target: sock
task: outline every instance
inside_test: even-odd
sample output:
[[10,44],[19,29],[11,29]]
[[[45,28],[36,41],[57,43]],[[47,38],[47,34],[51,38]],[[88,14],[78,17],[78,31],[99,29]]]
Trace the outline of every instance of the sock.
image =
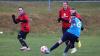
[[70,48],[71,47],[66,47],[64,51],[64,53],[67,53]]
[[28,46],[24,40],[23,39],[19,39],[20,42],[22,46],[24,46],[28,48]]
[[59,43],[58,42],[50,48],[50,52],[55,49],[59,46]]
[[64,53],[67,53],[68,51],[71,47],[71,46],[72,45],[68,44],[64,51]]
[[28,46],[25,41],[24,39],[23,41],[23,45],[27,47],[28,49]]

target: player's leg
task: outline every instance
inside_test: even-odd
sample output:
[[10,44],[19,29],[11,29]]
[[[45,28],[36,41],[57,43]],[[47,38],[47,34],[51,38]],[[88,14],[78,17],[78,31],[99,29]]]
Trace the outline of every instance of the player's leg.
[[50,49],[50,52],[57,48],[59,45],[63,43],[62,40],[59,40],[58,42],[53,45]]
[[24,49],[29,51],[30,49],[28,45],[26,44],[25,40],[27,36],[28,32],[24,32],[23,38],[24,40],[25,46],[28,48]]
[[27,45],[25,40],[28,33],[29,32],[23,32],[23,39],[24,47],[25,45],[28,49],[28,45]]
[[58,45],[60,45],[67,40],[66,37],[67,39],[66,35],[67,37],[67,33],[64,33],[63,37],[56,43],[51,47],[49,51],[46,51],[46,54],[50,53],[52,51],[58,47],[60,46]]
[[81,42],[78,37],[75,42],[77,42],[78,49],[79,48],[81,47]]
[[67,54],[70,48],[71,48],[71,44],[70,41],[71,43],[70,39],[71,35],[70,37],[70,33],[66,33],[68,34],[67,37],[67,41],[65,42],[66,46],[65,50],[64,51],[63,56],[67,56]]
[[77,45],[79,49],[81,46],[81,40],[80,42],[79,38],[77,38],[76,41],[78,44]]
[[[67,56],[68,50],[71,49],[72,49],[71,53],[75,52],[76,50],[75,45],[74,45],[76,40],[74,39],[74,35],[69,33],[67,36],[68,36],[68,42],[66,46],[67,46],[64,51],[64,55],[62,56]],[[73,52],[73,50],[74,50],[74,51]]]
[[75,47],[75,43],[77,39],[78,38],[73,36],[73,38],[71,38],[71,43],[70,41],[71,47],[70,45],[71,50],[71,54],[75,53],[77,50]]
[[21,34],[22,36],[22,34],[21,30],[18,34],[18,37],[17,37],[22,46],[24,46],[23,43],[22,38]]
[[54,50],[56,48],[61,44],[66,41],[67,41],[68,37],[67,38],[68,34],[69,33],[65,32],[60,40],[54,45],[50,48],[50,51]]
[[70,41],[67,42],[69,43],[65,46],[67,46],[64,51],[63,56],[67,56],[67,54],[70,48]]
[[20,31],[18,35],[18,39],[22,46],[21,50],[22,49],[26,49],[28,47],[26,43],[24,37],[25,39],[25,33],[21,31]]
[[[68,46],[70,42],[68,39],[66,42],[65,40],[65,43],[67,47],[66,47],[64,52],[67,52],[69,48],[69,46]],[[63,35],[69,28],[62,28]]]
[[45,54],[48,54],[52,51],[58,47],[59,47],[59,45],[63,43],[62,40],[60,40],[54,44],[51,48],[45,51]]
[[75,40],[73,38],[72,40],[70,39],[69,43],[65,49],[64,52],[63,56],[67,56],[68,50],[71,49],[71,54],[76,52],[77,50],[75,47]]

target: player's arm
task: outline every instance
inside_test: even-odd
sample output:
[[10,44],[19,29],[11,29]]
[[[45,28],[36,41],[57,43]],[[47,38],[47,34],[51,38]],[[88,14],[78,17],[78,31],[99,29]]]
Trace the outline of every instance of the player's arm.
[[70,20],[67,20],[63,19],[61,20],[67,23],[69,23]]
[[59,24],[61,20],[61,18],[58,18],[57,21]]
[[62,19],[61,16],[61,11],[59,11],[59,18],[57,20],[58,23],[60,23]]
[[15,24],[19,23],[16,21],[16,16],[14,15],[12,15],[12,19]]
[[80,20],[82,24],[81,29],[83,32],[84,28],[84,24],[82,19],[80,19]]
[[62,21],[69,23],[69,20],[66,20],[62,18],[58,18],[57,22],[58,20],[58,24],[61,20]]

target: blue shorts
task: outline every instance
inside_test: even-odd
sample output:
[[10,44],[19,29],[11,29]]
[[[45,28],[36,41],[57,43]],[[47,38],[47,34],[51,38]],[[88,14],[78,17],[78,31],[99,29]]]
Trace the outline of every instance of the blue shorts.
[[68,41],[75,42],[77,41],[78,37],[73,34],[69,33],[70,32],[65,32],[62,37],[61,40],[64,42]]

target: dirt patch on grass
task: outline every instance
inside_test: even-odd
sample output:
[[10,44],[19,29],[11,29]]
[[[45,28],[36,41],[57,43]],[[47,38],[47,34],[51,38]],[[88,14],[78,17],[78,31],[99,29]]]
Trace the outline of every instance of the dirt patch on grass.
[[[4,4],[2,3],[0,6],[1,9],[0,10],[1,14],[0,12],[0,31],[15,31],[19,30],[19,25],[15,25],[12,21],[11,16],[12,14],[16,14],[16,10],[17,12],[16,8],[20,6],[23,6],[28,13],[30,18],[31,32],[43,32],[41,33],[50,32],[59,32],[57,31],[61,30],[61,24],[58,24],[56,20],[57,20],[57,11],[59,7],[58,4],[57,6],[55,2],[54,5],[52,7],[51,13],[48,13],[47,8],[47,3],[35,2],[29,3],[31,2],[22,2],[18,3],[17,1],[17,3],[13,2],[12,1],[10,5],[10,3]],[[99,7],[93,7],[97,9],[95,9],[87,8],[87,7],[80,4],[81,7],[82,5],[82,9],[80,6],[79,8],[77,4],[75,4],[79,11],[80,10],[79,14],[80,13],[82,17],[82,18],[84,21],[85,27],[87,30],[87,31],[91,30],[92,31],[96,31],[96,32],[100,30],[100,21],[99,17],[100,19],[99,13],[100,15],[99,11],[100,13]],[[8,5],[9,5],[9,7],[5,6]],[[92,6],[90,5],[92,4],[88,5],[88,6]],[[13,6],[11,5],[14,4]],[[94,3],[93,5],[95,5]]]

